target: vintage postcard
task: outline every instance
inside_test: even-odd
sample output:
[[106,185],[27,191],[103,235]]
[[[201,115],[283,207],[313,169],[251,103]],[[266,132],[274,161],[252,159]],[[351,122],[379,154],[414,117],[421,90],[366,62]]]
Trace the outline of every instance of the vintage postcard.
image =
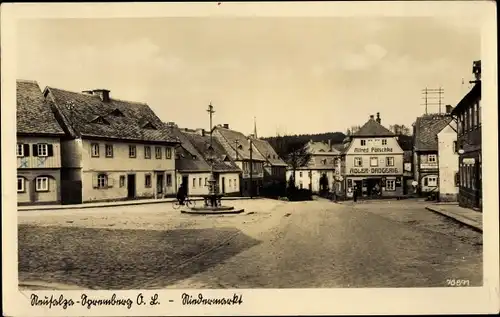
[[273,2],[11,4],[1,5],[1,72],[3,306],[6,316],[118,316],[428,314],[495,313],[499,308],[498,120],[496,24],[495,3],[485,1],[375,2]]

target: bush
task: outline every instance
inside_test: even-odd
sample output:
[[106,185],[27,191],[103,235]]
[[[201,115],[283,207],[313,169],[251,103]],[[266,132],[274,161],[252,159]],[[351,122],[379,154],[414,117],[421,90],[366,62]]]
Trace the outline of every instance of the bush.
[[288,189],[287,196],[290,202],[291,201],[303,201],[312,200],[312,191],[307,189],[298,189],[293,187]]
[[261,192],[261,196],[269,198],[277,198],[281,197],[286,196],[286,183],[284,182],[280,183],[276,182],[274,183],[270,183],[263,186]]

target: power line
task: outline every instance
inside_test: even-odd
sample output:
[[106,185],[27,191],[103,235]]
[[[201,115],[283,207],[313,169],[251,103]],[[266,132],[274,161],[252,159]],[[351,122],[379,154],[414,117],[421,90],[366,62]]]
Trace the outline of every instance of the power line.
[[428,106],[433,106],[437,105],[439,108],[439,113],[441,113],[441,109],[443,104],[443,101],[444,89],[440,87],[441,88],[435,89],[431,89],[426,87],[425,89],[422,89],[422,92],[424,101],[425,109],[425,113],[428,114]]

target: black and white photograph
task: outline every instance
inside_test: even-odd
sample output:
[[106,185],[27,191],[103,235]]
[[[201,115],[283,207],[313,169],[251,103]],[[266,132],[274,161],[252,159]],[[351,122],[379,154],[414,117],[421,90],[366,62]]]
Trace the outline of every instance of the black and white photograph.
[[[479,1],[414,3],[324,3],[289,14],[285,4],[223,2],[180,4],[47,4],[2,6],[2,151],[2,176],[3,262],[9,261],[9,308],[12,316],[35,314],[71,316],[121,314],[181,315],[313,313],[453,313],[498,312],[498,232],[497,82],[496,39],[485,31],[495,32],[494,4]],[[272,297],[290,291],[288,300],[281,296],[271,312]],[[438,305],[436,296],[445,297],[458,296]],[[319,300],[300,309],[300,300]],[[354,309],[363,302],[381,307]],[[320,291],[335,290],[337,295],[321,295]],[[405,303],[413,310],[396,310]],[[6,243],[12,251],[6,260]]]

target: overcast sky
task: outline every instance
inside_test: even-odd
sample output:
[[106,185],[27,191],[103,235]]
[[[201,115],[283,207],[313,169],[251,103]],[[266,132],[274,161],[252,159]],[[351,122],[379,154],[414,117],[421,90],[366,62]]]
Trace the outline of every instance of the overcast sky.
[[[410,125],[424,110],[421,92],[422,88],[445,88],[443,104],[456,104],[470,86],[472,61],[480,58],[480,30],[474,21],[424,18],[286,18],[210,18],[194,17],[184,18],[35,20],[18,24],[17,78],[37,80],[43,88],[49,86],[75,91],[98,88],[110,89],[112,97],[148,103],[164,122],[172,121],[187,128],[209,127],[207,106],[211,100],[215,108],[214,124],[228,123],[230,127],[251,134],[256,116],[259,136],[274,136],[277,132],[291,134],[344,131],[352,125],[362,125],[372,113],[381,112],[382,124],[388,126],[396,123]],[[430,109],[437,112],[437,106]]]

